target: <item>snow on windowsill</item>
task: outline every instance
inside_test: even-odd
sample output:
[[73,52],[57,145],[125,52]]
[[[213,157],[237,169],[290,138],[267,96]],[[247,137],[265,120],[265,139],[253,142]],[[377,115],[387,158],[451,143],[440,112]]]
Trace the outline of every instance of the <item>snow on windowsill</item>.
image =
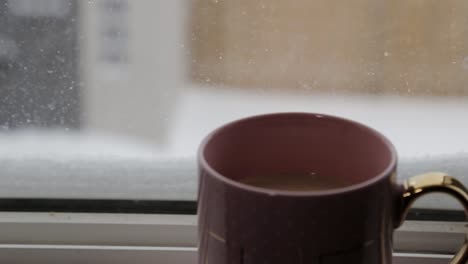
[[[273,112],[295,111],[325,113],[350,118],[368,125],[382,132],[395,144],[399,155],[399,178],[403,179],[415,174],[434,170],[447,172],[468,183],[468,124],[465,120],[468,115],[467,98],[419,98],[388,96],[298,95],[273,94],[260,91],[249,93],[242,90],[227,90],[202,87],[185,88],[177,101],[173,121],[169,128],[169,138],[166,147],[158,149],[131,140],[91,131],[65,133],[58,131],[28,131],[0,134],[0,165],[2,174],[1,197],[135,199],[192,200],[196,198],[196,188],[197,184],[195,154],[200,141],[210,131],[226,122],[250,115]],[[417,206],[451,208],[455,204],[435,196],[422,200]]]

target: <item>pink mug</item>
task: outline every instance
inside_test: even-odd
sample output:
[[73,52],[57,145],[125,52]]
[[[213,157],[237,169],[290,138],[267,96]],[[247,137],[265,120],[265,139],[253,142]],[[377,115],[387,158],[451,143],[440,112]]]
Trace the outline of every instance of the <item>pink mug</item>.
[[[443,173],[429,173],[413,177],[401,184],[396,183],[397,154],[390,141],[373,129],[352,121],[327,115],[306,113],[278,113],[251,117],[227,124],[211,133],[203,142],[199,151],[199,191],[198,195],[199,233],[199,264],[333,264],[361,264],[392,263],[392,237],[394,229],[401,224],[410,205],[421,195],[431,192],[444,192],[452,195],[460,201],[468,212],[468,193],[466,188],[457,180]],[[240,182],[257,175],[272,175],[285,172],[306,173],[312,171],[338,179],[346,179],[349,185],[343,187],[313,191],[279,190],[253,186]],[[466,242],[451,263],[466,264],[468,259],[468,243]]]

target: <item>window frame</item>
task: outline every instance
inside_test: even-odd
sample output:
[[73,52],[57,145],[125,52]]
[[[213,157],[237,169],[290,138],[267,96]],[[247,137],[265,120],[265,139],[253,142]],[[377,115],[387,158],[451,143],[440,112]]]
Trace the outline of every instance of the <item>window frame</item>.
[[[138,259],[139,263],[150,263],[156,259],[162,264],[167,263],[196,263],[197,245],[197,215],[143,214],[68,213],[9,212],[0,212],[0,261],[7,263],[12,261],[24,263],[43,263],[73,260],[76,263],[102,262],[127,263],[131,259]],[[448,263],[448,259],[456,252],[462,243],[465,235],[467,225],[463,222],[429,221],[416,221],[408,220],[401,227],[395,231],[394,240],[395,263]]]
[[[45,246],[36,246],[28,245],[24,246],[14,245],[4,247],[0,247],[0,261],[7,263],[33,263],[37,264],[44,263],[109,263],[121,264],[134,263],[137,259],[139,264],[152,264],[156,261],[160,264],[197,264],[197,253],[196,248],[158,247],[116,247],[94,246],[61,246],[57,245]],[[431,254],[394,253],[393,264],[445,264],[449,262],[451,255]]]

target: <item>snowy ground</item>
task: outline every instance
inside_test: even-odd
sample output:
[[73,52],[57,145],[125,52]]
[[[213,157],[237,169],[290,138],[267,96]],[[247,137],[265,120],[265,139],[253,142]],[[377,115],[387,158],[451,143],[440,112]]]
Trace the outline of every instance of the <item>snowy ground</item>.
[[[468,184],[468,98],[423,98],[376,96],[312,95],[295,95],[273,94],[260,91],[250,93],[235,90],[193,87],[184,89],[177,101],[176,111],[168,131],[169,137],[165,147],[158,148],[139,143],[134,140],[91,131],[62,133],[57,131],[26,131],[0,135],[0,166],[2,170],[0,193],[2,197],[43,197],[139,199],[175,199],[190,200],[196,198],[196,174],[195,153],[200,141],[208,132],[222,124],[238,118],[261,113],[288,111],[300,111],[324,113],[350,118],[364,123],[382,132],[396,145],[400,158],[400,178],[430,170],[446,171],[462,179]],[[451,207],[455,204],[436,197],[422,201],[419,206],[434,207]]]

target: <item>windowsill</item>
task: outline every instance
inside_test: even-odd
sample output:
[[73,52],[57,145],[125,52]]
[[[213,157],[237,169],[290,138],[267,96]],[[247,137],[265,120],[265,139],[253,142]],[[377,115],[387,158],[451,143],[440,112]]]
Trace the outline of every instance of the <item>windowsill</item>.
[[[133,263],[137,259],[139,264],[150,264],[154,263],[167,264],[197,264],[197,248],[150,247],[112,246],[75,246],[53,245],[6,245],[0,247],[0,261],[7,263],[66,263],[73,259],[73,263],[105,263],[122,264]],[[453,255],[432,254],[395,253],[392,260],[394,264],[444,264],[448,263]]]
[[[15,262],[28,263],[33,259],[37,263],[64,262],[59,260],[72,259],[81,263],[94,262],[118,256],[113,263],[130,263],[129,258],[137,259],[142,263],[152,263],[156,260],[160,263],[196,263],[196,239],[197,233],[196,216],[123,214],[34,213],[15,213],[1,212],[0,217],[0,231],[4,234],[0,238],[0,261],[7,263]],[[400,263],[448,263],[451,254],[457,250],[464,238],[464,223],[431,222],[406,221],[402,227],[396,230],[394,240],[395,260],[406,261]],[[178,262],[180,256],[184,261]],[[423,262],[414,262],[419,259]]]
[[[369,125],[380,131],[390,138],[398,150],[400,179],[430,170],[446,171],[468,184],[468,141],[464,139],[468,133],[468,123],[462,121],[468,114],[468,106],[464,98],[420,98],[385,96],[300,95],[296,96],[258,92],[248,93],[242,90],[228,90],[203,87],[193,87],[183,91],[178,99],[168,131],[167,144],[154,148],[119,137],[110,137],[105,134],[90,131],[63,133],[57,131],[36,133],[23,132],[0,135],[0,162],[2,166],[2,185],[0,191],[2,197],[15,198],[31,197],[37,198],[146,199],[173,200],[195,200],[197,184],[195,155],[199,142],[211,130],[228,121],[255,114],[271,112],[290,111],[318,112],[347,117]],[[435,196],[420,201],[417,206],[433,208],[453,208],[456,204]]]

